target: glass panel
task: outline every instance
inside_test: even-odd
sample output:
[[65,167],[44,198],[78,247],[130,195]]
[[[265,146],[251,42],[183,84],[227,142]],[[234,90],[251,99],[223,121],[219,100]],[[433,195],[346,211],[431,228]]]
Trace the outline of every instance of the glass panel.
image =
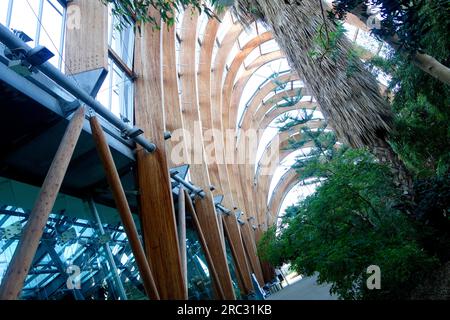
[[122,30],[118,30],[115,26],[118,24],[116,18],[111,16],[111,10],[110,9],[109,18],[109,45],[127,65],[131,68],[133,63],[134,41],[134,34],[133,27],[131,26]]
[[62,16],[48,1],[44,1],[42,19],[42,25],[40,35],[39,44],[40,44],[48,48],[55,56],[49,60],[54,66],[58,67],[59,62],[61,58],[62,54],[60,46],[62,33]]
[[133,102],[134,92],[132,79],[128,77],[126,73],[122,71],[110,58],[109,63],[109,72],[97,95],[97,100],[114,113],[118,117],[125,117],[133,124]]
[[9,0],[0,0],[0,22],[1,24],[6,25],[7,13],[8,12]]
[[120,90],[122,81],[123,81],[120,69],[115,65],[114,65],[112,74],[113,82],[112,93],[110,109],[115,115],[119,117],[120,115]]
[[188,269],[188,298],[191,300],[208,300],[213,298],[214,296],[212,289],[211,279],[204,254],[197,236],[197,235],[190,224],[186,230],[187,267]]
[[24,32],[34,40],[28,43],[31,47],[35,47],[35,42],[37,35],[37,30],[38,20],[37,18],[39,10],[39,0],[29,0],[28,2],[25,0],[14,0],[13,3],[12,11],[10,28],[16,29]]
[[[109,263],[103,244],[99,242],[96,231],[91,227],[93,222],[81,219],[73,220],[67,220],[58,215],[59,219],[57,226],[54,222],[47,224],[57,228],[45,228],[43,237],[46,242],[46,246],[39,246],[35,260],[26,279],[25,288],[22,292],[21,299],[79,299],[83,297],[87,299],[119,299],[119,295],[117,285],[113,278],[113,268]],[[139,299],[146,299],[142,292],[142,285],[137,276],[137,270],[133,256],[130,252],[123,231],[118,231],[117,236],[125,240],[118,242],[113,251],[117,258],[116,263],[119,268],[119,273],[123,272],[125,267],[128,272],[125,277],[133,279],[127,281],[126,291],[134,291],[133,296]],[[17,245],[19,236],[17,235],[11,239],[0,238],[0,282],[8,265],[11,260]],[[24,210],[5,205],[0,218],[0,227],[4,228],[14,221],[25,221],[23,213],[19,212]],[[72,264],[80,268],[81,289],[76,291],[67,290],[66,284],[67,276],[65,268]],[[77,233],[76,237],[63,243],[61,235],[68,229],[74,229]],[[52,249],[56,251],[56,255],[52,253]],[[105,226],[106,230],[112,227]],[[54,212],[50,216],[55,217]]]

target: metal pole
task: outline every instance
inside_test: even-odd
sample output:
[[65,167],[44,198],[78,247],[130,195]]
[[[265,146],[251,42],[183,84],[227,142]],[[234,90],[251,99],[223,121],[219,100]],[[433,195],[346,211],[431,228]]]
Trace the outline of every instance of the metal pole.
[[[111,267],[112,272],[121,300],[128,300],[126,294],[125,290],[121,281],[113,256],[112,252],[108,243],[107,242],[102,246],[106,252],[106,257]],[[102,223],[93,199],[89,199],[88,202],[90,210],[96,220],[96,222],[100,235],[105,235],[106,234],[103,227]]]
[[103,130],[95,116],[91,116],[89,119],[92,131],[92,135],[99,155],[105,171],[108,183],[112,191],[114,200],[119,213],[138,268],[146,291],[150,298],[156,300],[160,299],[153,275],[145,255],[143,247],[140,241],[135,223],[124,191],[110,150],[105,137]]
[[[46,62],[36,67],[38,69],[56,83],[66,90],[75,97],[80,100],[120,130],[125,132],[129,131],[133,132],[137,130],[137,128],[129,126],[117,117],[108,109],[92,97],[85,91],[73,80],[68,77],[50,63]],[[21,49],[28,53],[31,49],[27,44],[17,37],[7,28],[0,23],[0,41],[12,50]],[[156,145],[150,142],[140,135],[130,138],[140,145],[149,152],[152,152],[156,150]]]
[[81,132],[84,120],[84,107],[80,107],[71,119],[48,171],[33,208],[31,212],[11,261],[8,267],[0,288],[0,300],[12,300],[17,299],[23,287],[25,279],[28,273],[46,225],[50,213],[53,207]]
[[185,286],[186,296],[188,296],[188,279],[187,271],[186,236],[186,210],[184,188],[180,183],[179,187],[178,202],[178,231],[179,245],[180,255]]

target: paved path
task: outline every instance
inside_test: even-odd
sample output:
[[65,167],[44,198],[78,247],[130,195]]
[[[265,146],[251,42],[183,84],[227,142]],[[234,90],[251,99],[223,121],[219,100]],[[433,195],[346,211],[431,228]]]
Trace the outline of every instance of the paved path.
[[337,297],[329,293],[330,285],[318,285],[316,282],[317,276],[312,277],[307,277],[297,281],[277,292],[273,294],[266,299],[271,300],[337,300]]

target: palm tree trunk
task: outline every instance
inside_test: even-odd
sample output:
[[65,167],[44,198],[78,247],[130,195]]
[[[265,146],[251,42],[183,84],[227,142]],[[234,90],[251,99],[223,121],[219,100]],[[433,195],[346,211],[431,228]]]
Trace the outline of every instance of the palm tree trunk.
[[384,140],[380,139],[377,143],[373,145],[371,151],[377,158],[380,162],[388,165],[391,169],[394,178],[394,182],[397,187],[400,188],[403,193],[409,200],[413,200],[413,181],[412,177],[410,173],[406,168],[404,164],[388,143]]
[[326,18],[326,12],[322,11],[322,5],[324,9],[327,5],[319,0],[304,0],[300,2],[275,0],[236,0],[233,11],[243,24],[249,24],[256,19],[261,21],[271,30],[281,49],[285,54],[291,66],[299,75],[303,77],[312,94],[317,100],[325,117],[332,125],[339,140],[355,148],[366,147],[374,153],[380,161],[388,163],[398,177],[397,181],[404,190],[410,189],[409,176],[402,162],[395,154],[387,142],[387,137],[392,128],[392,121],[393,115],[388,103],[380,94],[378,84],[374,77],[363,65],[359,59],[352,57],[351,52],[352,45],[345,36],[339,37],[334,46],[328,49],[319,44],[318,37],[331,37],[336,30],[336,26]]

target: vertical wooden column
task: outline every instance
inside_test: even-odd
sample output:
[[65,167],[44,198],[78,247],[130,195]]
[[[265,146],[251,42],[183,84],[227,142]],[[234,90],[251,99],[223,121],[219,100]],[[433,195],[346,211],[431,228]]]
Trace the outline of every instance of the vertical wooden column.
[[230,216],[223,216],[224,224],[224,230],[230,244],[230,249],[232,253],[235,264],[237,276],[239,281],[239,285],[241,290],[244,295],[250,294],[253,290],[250,274],[250,270],[247,261],[239,228],[235,216],[230,215]]
[[20,293],[37,249],[50,213],[53,207],[81,132],[84,120],[84,107],[80,107],[75,113],[69,124],[58,148],[29,217],[11,261],[8,266],[7,270],[0,287],[0,300],[12,300],[17,299]]
[[[141,33],[136,34],[134,68],[138,77],[135,83],[135,113],[136,125],[142,128],[146,137],[157,145],[157,151],[150,153],[139,147],[137,151],[138,177],[140,196],[140,209],[145,248],[148,260],[155,277],[156,283],[161,299],[187,299],[186,295],[180,256],[170,178],[164,138],[165,125],[164,120],[164,109],[162,87],[161,42],[161,31],[153,29],[149,23],[141,27]],[[159,13],[154,10],[149,13],[154,17],[158,17]]]
[[256,245],[255,244],[255,239],[252,230],[250,230],[251,227],[247,221],[246,223],[241,226],[241,233],[243,238],[244,246],[247,252],[251,267],[260,285],[263,286],[264,284],[264,279],[259,259],[257,255]]
[[197,93],[197,77],[195,64],[196,58],[197,25],[198,19],[198,13],[188,8],[185,13],[182,26],[182,39],[180,55],[182,93],[181,97],[182,101],[183,121],[184,128],[191,138],[187,146],[188,154],[191,158],[190,169],[192,181],[203,189],[206,195],[204,199],[200,199],[194,203],[198,218],[204,232],[206,243],[212,256],[212,267],[217,272],[221,286],[224,292],[226,299],[235,299],[235,296],[224,247],[219,229],[219,226],[212,194],[209,189],[210,181],[204,151]]
[[[217,33],[221,23],[216,19],[210,19],[207,24],[204,35],[200,52],[198,71],[198,92],[200,115],[204,139],[214,146],[214,155],[206,153],[206,157],[208,161],[208,171],[212,183],[216,188],[216,192],[224,195],[223,203],[229,210],[233,208],[231,192],[229,188],[226,167],[220,158],[224,158],[223,138],[220,134],[222,133],[221,122],[222,115],[218,106],[220,105],[221,81],[225,63],[226,57],[231,50],[232,45],[239,32],[236,32],[236,27],[232,28],[233,39],[227,34],[224,41],[228,40],[226,46],[222,45],[216,56],[216,60],[220,60],[212,68],[212,55]],[[239,230],[235,216],[226,216],[218,219],[220,231],[228,229],[228,237],[230,248],[232,253],[240,288],[243,294],[249,294],[252,289],[252,284]],[[215,134],[211,136],[204,133],[207,131],[211,131],[216,123]],[[213,75],[214,81],[216,94],[212,91],[211,84],[211,79]],[[224,236],[222,232],[223,245],[225,246]],[[220,98],[214,102],[213,97]],[[213,141],[209,141],[212,137]]]
[[139,238],[136,226],[133,219],[132,214],[115,165],[113,158],[102,129],[96,117],[91,115],[90,122],[93,138],[95,142],[97,150],[103,165],[109,185],[112,191],[115,203],[122,220],[123,225],[140,273],[146,293],[152,299],[159,300],[159,296],[151,270],[145,256],[143,248]]
[[176,61],[175,30],[174,26],[169,27],[166,25],[162,25],[162,45],[163,54],[162,58],[163,62],[163,85],[165,121],[166,130],[174,134],[172,138],[166,142],[168,160],[171,167],[180,166],[187,163],[186,156],[186,148],[183,134],[181,130],[183,129],[183,122],[181,110],[180,101],[178,82],[178,70]]

